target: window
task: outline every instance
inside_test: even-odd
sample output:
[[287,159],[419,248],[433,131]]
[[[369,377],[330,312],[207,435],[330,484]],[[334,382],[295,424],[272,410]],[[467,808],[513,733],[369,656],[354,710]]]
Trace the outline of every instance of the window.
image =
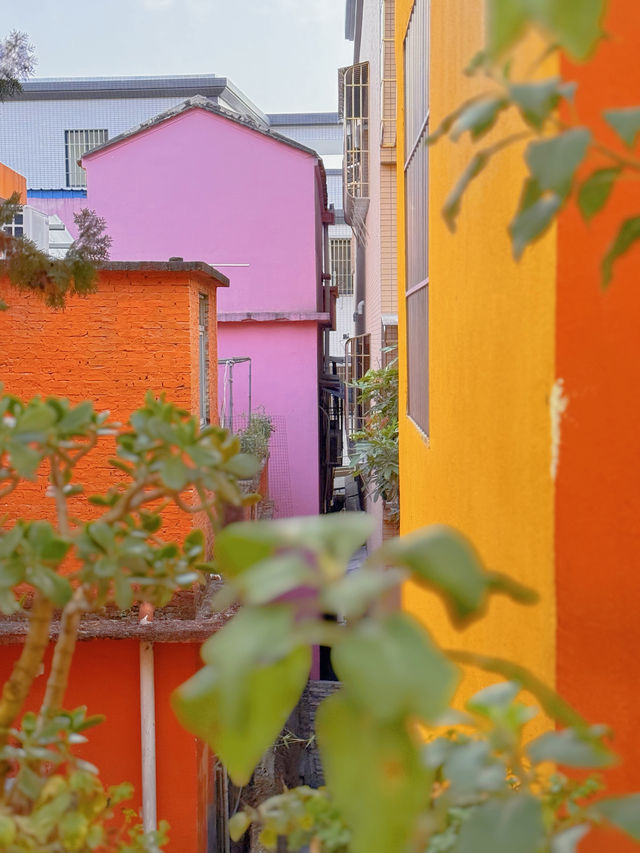
[[339,296],[348,295],[353,295],[353,280],[352,257],[351,238],[330,238],[330,257],[332,284],[337,287]]
[[24,215],[22,211],[15,213],[15,214],[11,222],[4,225],[2,230],[7,234],[14,237],[24,237]]
[[363,378],[371,366],[370,345],[370,334],[365,334],[348,339],[345,344],[345,379],[346,405],[345,417],[347,434],[350,440],[354,432],[361,430],[364,426],[368,405],[360,400],[358,390],[353,387],[353,383]]
[[65,158],[67,187],[86,187],[86,174],[84,169],[78,165],[78,161],[84,153],[108,140],[108,132],[105,128],[96,130],[65,130]]
[[428,184],[429,150],[425,143],[429,128],[429,0],[416,0],[409,23],[404,45],[405,156],[404,173],[406,215],[406,303],[407,325],[408,414],[427,435],[429,424],[428,371]]
[[199,412],[200,426],[204,427],[210,423],[210,382],[209,359],[209,296],[205,294],[199,294],[198,340],[199,344]]
[[345,131],[345,151],[344,166],[346,191],[352,198],[369,198],[369,105],[368,100],[369,68],[368,63],[360,63],[343,70],[343,99],[342,103]]

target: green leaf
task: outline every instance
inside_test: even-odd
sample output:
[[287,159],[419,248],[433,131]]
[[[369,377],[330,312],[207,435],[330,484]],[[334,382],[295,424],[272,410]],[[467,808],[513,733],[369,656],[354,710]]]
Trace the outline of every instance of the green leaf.
[[591,132],[585,128],[577,128],[565,132],[549,139],[530,143],[525,153],[525,158],[533,177],[537,182],[542,191],[549,190],[564,198],[570,192],[575,171],[585,157],[591,138]]
[[105,553],[109,553],[115,546],[115,535],[112,526],[104,522],[97,521],[87,525],[87,531],[90,537],[99,547]]
[[238,812],[229,819],[228,829],[231,840],[235,842],[239,841],[242,836],[249,827],[251,822],[249,816],[244,812]]
[[553,732],[547,732],[533,740],[526,748],[527,752],[533,763],[548,761],[571,767],[590,768],[596,768],[609,766],[615,762],[615,757],[598,738],[597,733],[590,730],[584,731],[570,728],[561,731]]
[[491,152],[485,151],[476,152],[445,201],[442,212],[443,217],[450,231],[455,233],[456,225],[456,220],[460,210],[462,197],[471,181],[481,173],[489,161]]
[[469,105],[476,102],[477,98],[475,98],[460,105],[457,109],[453,111],[444,118],[435,130],[428,135],[425,144],[430,146],[436,143],[439,139],[448,134],[457,118],[463,111]]
[[525,121],[531,126],[539,130],[543,127],[545,121],[551,114],[558,104],[563,93],[561,86],[561,80],[558,76],[550,79],[529,83],[521,83],[509,85],[509,95],[518,108]]
[[451,131],[451,138],[456,142],[465,131],[470,131],[471,138],[475,141],[485,135],[494,125],[500,112],[508,105],[504,97],[492,97],[483,99],[470,104],[462,112],[457,119]]
[[606,110],[603,115],[605,119],[621,138],[630,149],[634,146],[640,129],[640,107],[630,107],[628,108]]
[[0,558],[5,558],[12,554],[15,549],[22,539],[24,534],[24,528],[21,523],[17,523],[9,531],[3,532],[0,536]]
[[624,796],[607,798],[601,800],[589,808],[588,813],[606,821],[626,833],[636,841],[640,841],[640,792]]
[[428,805],[433,774],[422,763],[418,749],[403,726],[382,723],[365,710],[354,707],[340,691],[323,702],[317,713],[316,729],[328,786],[334,797],[337,806],[353,833],[349,850],[353,853],[404,853],[420,812]]
[[59,575],[55,572],[43,566],[37,566],[31,568],[28,572],[28,580],[36,587],[57,607],[63,607],[70,599],[72,595],[72,589],[68,579]]
[[419,623],[407,614],[397,613],[379,621],[368,620],[361,623],[332,649],[332,660],[336,673],[347,689],[350,697],[364,709],[368,709],[376,719],[387,722],[413,715],[431,723],[450,705],[458,680],[458,670],[446,658]]
[[274,741],[300,696],[307,680],[311,662],[310,649],[305,646],[296,646],[292,611],[288,606],[255,609],[245,608],[203,646],[202,655],[207,665],[173,694],[172,703],[178,718],[188,730],[205,740],[226,766],[234,782],[240,786],[247,783],[255,766],[264,752]]
[[21,608],[12,591],[6,588],[0,588],[0,612],[7,616],[11,615],[20,611]]
[[509,225],[513,253],[516,260],[520,260],[524,251],[528,245],[538,239],[546,232],[563,203],[562,198],[556,194],[541,196],[537,182],[529,179],[524,185],[518,212]]
[[132,588],[128,578],[123,573],[117,573],[114,578],[115,600],[118,607],[122,610],[128,610],[132,605],[134,596]]
[[254,564],[278,551],[295,548],[308,552],[320,553],[344,563],[365,543],[374,526],[373,520],[365,513],[352,512],[267,521],[240,522],[227,526],[216,536],[215,557],[218,570],[223,574],[232,577]]
[[504,711],[511,705],[523,688],[518,682],[512,681],[494,683],[479,691],[470,698],[467,703],[467,707],[474,712],[482,714],[486,716],[491,716],[491,710],[497,710]]
[[480,791],[498,791],[506,789],[506,775],[504,763],[492,756],[490,744],[485,740],[470,740],[462,743],[453,743],[445,758],[443,770],[443,776],[449,783],[453,792],[457,796],[474,793]]
[[253,455],[246,453],[238,453],[233,456],[224,464],[223,469],[239,479],[250,479],[256,475],[260,468],[259,460]]
[[579,208],[584,219],[588,221],[603,208],[621,171],[619,167],[600,169],[592,173],[580,186],[577,199]]
[[34,474],[41,462],[43,456],[38,451],[16,440],[9,440],[7,443],[7,449],[9,456],[9,461],[12,468],[22,477],[28,479],[33,479]]
[[92,422],[94,413],[93,405],[90,401],[86,401],[72,408],[61,420],[58,425],[58,431],[66,436],[83,434],[86,429]]
[[453,624],[462,626],[479,617],[485,610],[489,577],[472,545],[456,530],[445,526],[435,525],[389,541],[379,551],[380,559],[394,565],[407,568],[412,572],[413,580],[421,586],[434,590],[443,599]]
[[379,600],[381,595],[399,585],[407,577],[404,571],[391,569],[373,570],[362,567],[358,570],[350,572],[346,575],[323,589],[321,595],[323,610],[328,613],[354,618],[362,615],[369,606]]
[[14,430],[15,434],[21,436],[23,440],[41,441],[45,440],[47,431],[52,427],[56,420],[56,415],[54,410],[46,404],[36,400],[31,402],[18,418]]
[[462,825],[454,853],[538,853],[542,849],[545,836],[541,802],[529,794],[520,793],[508,795],[500,799],[496,798],[474,809],[470,817]]
[[161,460],[159,464],[159,469],[160,475],[165,486],[170,489],[178,492],[184,489],[189,479],[189,472],[187,467],[178,456],[168,456]]
[[576,853],[580,841],[589,831],[591,827],[587,824],[581,824],[571,827],[556,835],[551,840],[550,849],[550,853]]
[[640,239],[640,216],[635,216],[624,221],[621,225],[601,264],[602,278],[602,286],[605,287],[610,284],[613,274],[613,267],[615,260],[628,251],[634,243]]
[[309,585],[315,586],[319,578],[307,561],[297,554],[282,554],[262,561],[251,567],[239,576],[236,585],[240,591],[244,602],[251,605],[264,604],[296,589],[302,586]]
[[598,41],[603,36],[602,23],[607,0],[536,0],[527,0],[532,14],[538,21],[566,51],[579,60],[585,60],[595,48]]
[[486,38],[488,54],[495,59],[510,48],[520,37],[524,32],[527,22],[527,16],[525,4],[520,0],[487,0],[487,31]]

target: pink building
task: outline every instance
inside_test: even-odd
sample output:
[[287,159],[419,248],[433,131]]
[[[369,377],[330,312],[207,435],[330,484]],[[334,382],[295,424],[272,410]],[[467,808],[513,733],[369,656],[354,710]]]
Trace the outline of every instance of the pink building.
[[[311,514],[319,509],[319,453],[318,376],[321,365],[323,329],[330,324],[329,293],[323,278],[326,227],[333,215],[328,211],[323,163],[314,151],[225,110],[199,95],[84,154],[82,163],[87,172],[88,206],[106,218],[113,241],[111,260],[165,260],[176,258],[206,261],[233,278],[233,286],[218,299],[219,359],[251,359],[251,407],[264,409],[273,419],[276,427],[271,446],[270,489],[276,515]],[[221,407],[229,414],[231,393],[235,423],[247,415],[249,404],[249,361],[233,364],[233,386],[229,382],[229,365],[221,373]]]

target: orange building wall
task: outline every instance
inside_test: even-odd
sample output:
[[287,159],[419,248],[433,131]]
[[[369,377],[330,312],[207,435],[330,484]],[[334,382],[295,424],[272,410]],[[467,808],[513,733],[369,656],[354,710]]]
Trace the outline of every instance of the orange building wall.
[[26,180],[23,176],[1,163],[0,164],[0,199],[6,200],[15,192],[20,193],[20,199],[22,203],[26,203],[27,198],[26,185]]
[[[0,354],[0,379],[6,391],[27,400],[36,394],[66,396],[73,402],[91,400],[99,411],[109,410],[112,421],[125,423],[132,412],[142,404],[145,392],[165,393],[169,401],[197,414],[198,408],[198,293],[209,292],[210,300],[209,323],[210,403],[213,420],[217,419],[217,390],[216,291],[209,279],[192,280],[185,274],[158,272],[149,273],[104,271],[100,275],[98,292],[88,297],[70,297],[64,311],[51,311],[36,294],[15,291],[7,282],[0,282],[0,294],[10,308],[0,316],[1,349]],[[97,450],[86,457],[76,469],[79,481],[85,485],[87,494],[105,490],[122,475],[107,464],[115,449],[110,439],[102,439]],[[37,484],[24,483],[13,493],[8,512],[13,516],[47,517],[53,511],[53,501],[44,496],[46,476],[44,470]],[[164,536],[175,536],[186,533],[184,514],[168,512]],[[86,506],[81,497],[72,503],[80,513]]]
[[[36,394],[66,396],[74,402],[91,399],[99,410],[109,409],[112,419],[122,422],[142,403],[145,391],[166,392],[168,400],[194,412],[198,412],[198,292],[210,293],[209,337],[211,413],[217,415],[216,289],[208,277],[196,280],[183,273],[101,272],[98,292],[86,298],[71,297],[64,311],[51,311],[36,295],[15,291],[6,281],[0,282],[0,294],[10,307],[0,315],[0,380],[8,391],[26,399]],[[99,767],[103,780],[110,784],[126,780],[135,784],[137,808],[141,797],[139,685],[139,642],[131,640],[79,642],[65,705],[72,707],[86,703],[90,713],[105,713],[107,721],[91,732],[86,755]],[[171,822],[169,852],[180,853],[198,850],[198,748],[195,740],[179,726],[169,706],[170,693],[195,672],[199,665],[198,646],[193,644],[155,644],[158,816]],[[37,483],[20,485],[3,508],[12,517],[51,517],[51,499],[45,497],[46,477],[44,471]],[[87,493],[106,490],[113,479],[120,479],[107,468],[107,459],[113,455],[113,440],[106,439],[78,468],[78,479],[85,484]],[[183,537],[191,527],[191,519],[176,512],[162,529],[163,537]],[[20,650],[18,646],[5,646],[0,653],[0,680],[5,678]],[[86,514],[87,506],[78,498],[74,510]],[[35,695],[32,706],[38,707],[42,695]],[[38,689],[44,691],[44,677]]]
[[[640,564],[640,354],[640,245],[636,245],[617,266],[611,286],[604,294],[600,287],[599,263],[619,224],[627,216],[639,213],[637,182],[630,182],[617,188],[605,209],[586,226],[573,205],[560,218],[558,241],[556,375],[563,379],[568,406],[562,422],[556,497],[555,557],[558,606],[557,651],[557,687],[589,720],[611,724],[615,731],[614,747],[625,757],[622,765],[605,775],[612,789],[640,790],[640,764],[638,656],[640,652],[640,621],[638,615]],[[578,81],[577,106],[580,120],[589,124],[602,142],[615,147],[622,145],[601,118],[603,108],[639,104],[638,55],[640,48],[640,11],[636,0],[611,0],[605,29],[610,35],[588,65],[573,67],[563,63],[562,76]],[[606,843],[597,839],[581,846],[581,851],[617,851],[637,849],[627,841],[612,842],[609,836]]]

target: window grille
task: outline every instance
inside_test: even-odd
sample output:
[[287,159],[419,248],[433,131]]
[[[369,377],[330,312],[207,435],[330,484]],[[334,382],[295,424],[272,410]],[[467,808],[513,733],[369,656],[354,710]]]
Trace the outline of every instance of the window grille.
[[353,275],[351,238],[330,238],[330,256],[332,284],[338,288],[338,293],[340,296],[353,294]]
[[104,129],[90,130],[65,130],[65,158],[67,187],[86,187],[86,172],[78,163],[83,154],[95,147],[108,141],[108,130]]
[[210,423],[210,382],[209,359],[209,296],[201,293],[199,297],[198,335],[199,345],[199,416],[201,429]]
[[346,426],[347,434],[350,440],[354,433],[364,428],[368,405],[359,401],[359,392],[351,384],[362,379],[371,366],[370,347],[370,334],[365,334],[348,339],[345,343],[345,364]]
[[428,292],[429,288],[428,267],[428,202],[429,150],[425,142],[429,128],[429,0],[416,0],[409,23],[404,44],[405,161],[404,168],[406,238],[405,242],[407,335],[408,413],[423,431],[428,434],[429,423],[428,374]]
[[7,234],[14,237],[24,237],[24,213],[21,211],[15,213],[14,217],[10,223],[6,223],[3,227],[3,231]]
[[347,67],[343,73],[343,108],[345,135],[345,146],[344,169],[346,192],[354,198],[369,198],[369,101],[368,97],[369,75],[369,66],[366,62]]

